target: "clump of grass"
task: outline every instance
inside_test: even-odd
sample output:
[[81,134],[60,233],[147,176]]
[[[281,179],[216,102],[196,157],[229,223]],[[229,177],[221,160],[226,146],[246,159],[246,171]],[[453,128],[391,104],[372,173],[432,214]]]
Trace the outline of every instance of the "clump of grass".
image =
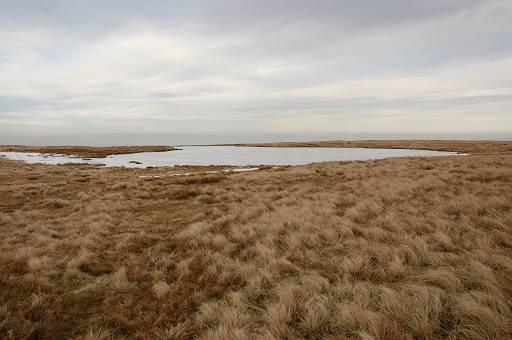
[[185,199],[189,199],[197,196],[200,195],[200,191],[196,190],[197,189],[185,188],[180,188],[170,192],[170,198],[175,199],[181,200]]
[[57,209],[63,208],[68,206],[71,204],[69,200],[57,198],[51,198],[53,199],[49,199],[46,201],[46,205],[48,208]]
[[49,260],[48,258],[43,256],[44,257],[35,257],[30,259],[27,263],[29,271],[33,272],[37,272],[43,270],[46,266],[47,268]]
[[227,176],[213,175],[195,175],[193,176],[187,176],[178,180],[177,183],[184,184],[208,184],[215,183],[223,181],[226,177]]
[[110,279],[111,279],[112,286],[114,289],[122,291],[123,290],[127,290],[131,285],[128,279],[126,269],[124,266],[116,271],[112,274]]
[[170,288],[168,284],[164,281],[158,281],[153,284],[152,289],[155,294],[158,298],[163,298],[170,290]]

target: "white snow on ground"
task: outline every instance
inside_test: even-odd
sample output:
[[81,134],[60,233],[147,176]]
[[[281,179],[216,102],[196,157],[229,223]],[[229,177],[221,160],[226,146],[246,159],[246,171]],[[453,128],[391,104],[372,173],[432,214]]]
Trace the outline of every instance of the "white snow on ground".
[[[238,169],[228,169],[216,171],[197,172],[191,173],[175,173],[171,174],[153,175],[143,175],[137,176],[140,178],[157,178],[164,177],[183,176],[187,176],[201,174],[213,174],[218,173],[241,172],[254,171],[260,169],[258,168],[242,168]],[[278,167],[274,167],[272,168],[276,168]]]

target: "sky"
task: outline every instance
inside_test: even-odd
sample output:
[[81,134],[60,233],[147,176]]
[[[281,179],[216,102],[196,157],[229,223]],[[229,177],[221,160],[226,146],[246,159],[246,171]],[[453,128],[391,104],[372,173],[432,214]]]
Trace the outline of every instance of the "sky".
[[0,0],[0,144],[38,144],[51,142],[65,144],[171,143],[188,142],[193,143],[320,139],[401,138],[417,137],[512,139],[512,1],[508,0],[258,0],[165,1],[161,0],[38,0]]

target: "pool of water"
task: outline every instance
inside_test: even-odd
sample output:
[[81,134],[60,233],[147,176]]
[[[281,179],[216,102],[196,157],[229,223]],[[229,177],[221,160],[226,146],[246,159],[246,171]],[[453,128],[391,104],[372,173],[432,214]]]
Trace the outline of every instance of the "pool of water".
[[406,149],[385,149],[351,148],[305,147],[282,148],[276,147],[245,147],[223,146],[183,146],[180,150],[164,152],[146,152],[142,153],[114,155],[103,158],[87,159],[77,157],[61,155],[52,155],[36,153],[0,152],[0,156],[15,160],[20,160],[30,163],[57,164],[71,163],[94,164],[109,166],[118,166],[143,168],[147,167],[185,165],[231,165],[235,166],[258,165],[299,165],[317,162],[381,159],[394,157],[427,156],[449,156],[454,155],[458,153],[437,151]]

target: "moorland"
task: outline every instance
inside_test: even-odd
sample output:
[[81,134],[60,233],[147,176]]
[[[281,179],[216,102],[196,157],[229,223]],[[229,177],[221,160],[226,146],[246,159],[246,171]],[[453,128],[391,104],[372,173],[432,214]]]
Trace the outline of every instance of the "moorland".
[[[150,177],[181,172],[184,167],[143,169],[109,168],[87,165],[32,165],[0,158],[0,338],[152,339],[341,339],[502,339],[512,337],[512,142],[398,141],[385,141],[379,145],[465,152],[465,156],[400,158],[369,161],[330,162],[291,167],[265,168],[253,172]],[[332,142],[337,146],[378,147],[379,142]]]
[[176,150],[176,148],[168,146],[117,146],[105,147],[83,146],[34,146],[12,145],[0,145],[0,152],[18,152],[29,153],[58,154],[71,155],[86,158],[102,158],[110,155],[121,154],[130,154],[144,152],[163,152]]

